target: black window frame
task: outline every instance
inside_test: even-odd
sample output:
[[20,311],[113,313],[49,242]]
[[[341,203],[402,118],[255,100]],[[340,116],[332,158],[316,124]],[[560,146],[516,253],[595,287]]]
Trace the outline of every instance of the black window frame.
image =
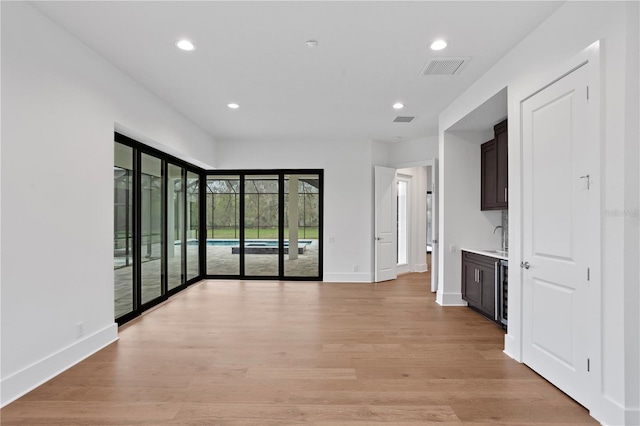
[[[139,316],[147,310],[165,301],[171,296],[204,279],[274,280],[285,281],[323,281],[323,244],[324,200],[324,169],[255,169],[207,170],[115,131],[113,141],[132,148],[133,172],[132,238],[133,302],[133,310],[114,319],[119,326]],[[207,275],[207,233],[206,190],[207,178],[226,175],[238,175],[240,182],[239,207],[240,247],[244,247],[245,181],[246,176],[265,175],[278,175],[278,238],[279,244],[278,275],[262,276],[246,275],[244,270],[245,262],[244,250],[239,250],[239,275]],[[318,229],[318,274],[314,276],[297,276],[285,275],[284,261],[285,175],[318,175],[318,204],[319,208]],[[199,180],[198,257],[198,275],[187,280],[188,260],[186,243],[182,245],[182,272],[181,285],[168,290],[168,258],[167,227],[168,167],[170,163],[182,168],[183,192],[184,201],[183,205],[182,238],[186,242],[187,229],[187,194],[186,185],[188,173],[196,174]],[[162,172],[161,231],[161,295],[143,304],[141,302],[141,275],[142,271],[140,253],[142,237],[140,232],[142,196],[141,164],[142,154],[150,155],[160,159]]]

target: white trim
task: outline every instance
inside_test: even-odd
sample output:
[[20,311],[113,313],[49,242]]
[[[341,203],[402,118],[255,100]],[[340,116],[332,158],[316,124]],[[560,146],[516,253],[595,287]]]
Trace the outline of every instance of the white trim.
[[413,272],[421,273],[428,272],[428,267],[427,263],[419,263],[415,265],[415,271]]
[[505,334],[505,347],[503,352],[508,356],[519,362],[523,362],[522,361],[519,355],[520,355],[518,343],[511,335]]
[[[400,215],[398,203],[399,195],[398,187],[400,182],[404,182],[406,184],[405,191],[405,203],[404,207],[405,211],[404,224],[404,231],[405,261],[401,263],[397,263],[397,274],[411,272],[412,268],[412,259],[413,259],[411,234],[416,231],[413,228],[411,211],[412,205],[411,201],[413,194],[413,188],[411,184],[413,176],[396,172],[396,177],[395,181],[396,189],[396,199],[397,221],[398,225],[400,225]],[[396,235],[397,248],[396,253],[397,257],[399,257],[401,234],[399,228]]]
[[603,395],[599,404],[596,408],[590,411],[590,415],[603,424],[607,426],[630,425],[636,425],[640,424],[640,410],[637,408],[631,409],[627,409],[621,404],[615,401],[606,395]]
[[46,357],[3,379],[0,384],[2,401],[1,399],[0,406],[3,407],[48,381],[110,344],[118,340],[117,324],[113,323],[106,327]]
[[462,299],[461,293],[449,293],[437,292],[436,297],[436,303],[442,306],[468,306],[467,302]]

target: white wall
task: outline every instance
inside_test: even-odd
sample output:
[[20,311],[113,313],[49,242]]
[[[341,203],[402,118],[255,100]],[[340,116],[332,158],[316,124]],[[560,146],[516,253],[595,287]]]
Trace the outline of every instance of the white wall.
[[302,169],[307,168],[324,169],[324,281],[335,281],[372,282],[372,202],[372,143],[367,141],[283,142],[226,142],[220,141],[217,148],[218,166],[222,169],[268,169],[285,168]]
[[397,165],[402,165],[399,167],[409,167],[421,164],[427,160],[438,158],[438,135],[428,136],[429,137],[420,138],[389,144],[388,160],[388,164]]
[[[605,211],[637,208],[636,195],[640,188],[637,175],[629,170],[638,168],[638,127],[628,127],[628,121],[638,122],[638,102],[628,102],[629,97],[637,96],[638,69],[637,65],[638,49],[638,2],[567,2],[456,100],[440,116],[440,153],[445,148],[446,130],[500,90],[508,86],[510,173],[509,245],[511,263],[517,265],[520,261],[521,210],[520,176],[519,104],[529,83],[550,77],[549,73],[597,40],[601,40],[603,77],[602,82],[602,200]],[[637,301],[638,281],[637,218],[607,217],[603,215],[602,232],[602,344],[601,359],[593,372],[603,379],[596,400],[589,408],[593,416],[606,424],[636,424],[640,422],[638,384],[640,380],[638,369],[638,304],[628,302],[624,296],[629,295]],[[521,275],[513,272],[510,277],[510,315],[509,334],[505,339],[507,353],[520,360],[520,324],[518,320]],[[442,191],[445,204],[450,195],[446,188]],[[442,170],[441,177],[450,175],[449,170]],[[448,162],[442,169],[450,167]],[[600,354],[594,354],[596,360]]]
[[[197,157],[205,163],[214,163],[214,141],[197,127],[24,2],[2,2],[2,77],[1,240],[1,348],[1,402],[6,404],[117,338],[117,328],[114,322],[113,269],[113,132],[116,124],[166,145],[167,150],[182,154],[183,158]],[[77,325],[81,321],[84,326],[84,337],[77,337]]]
[[461,296],[461,249],[496,249],[500,247],[500,233],[493,234],[494,227],[501,224],[501,211],[480,211],[481,177],[481,144],[494,138],[492,131],[479,131],[477,132],[445,132],[440,148],[440,184],[441,202],[439,206],[441,219],[439,223],[440,230],[439,247],[442,251],[439,260],[439,279],[436,300],[439,304],[451,306],[466,305]]

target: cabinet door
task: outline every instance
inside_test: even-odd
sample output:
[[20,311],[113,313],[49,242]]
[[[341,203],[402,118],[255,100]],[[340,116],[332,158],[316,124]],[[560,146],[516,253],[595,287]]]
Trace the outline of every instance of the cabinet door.
[[496,302],[495,281],[495,266],[483,265],[479,267],[479,271],[481,284],[481,299],[480,308],[490,319],[495,319],[495,306]]
[[480,267],[476,264],[471,262],[463,262],[462,292],[463,299],[468,302],[470,306],[480,308],[482,299],[481,294],[481,285],[478,279],[480,274],[479,271]]
[[481,210],[489,210],[496,209],[497,203],[497,150],[495,140],[491,140],[481,145]]
[[495,134],[496,154],[496,166],[497,170],[496,177],[496,207],[499,208],[504,209],[508,208],[508,142],[507,121],[505,120],[494,127]]

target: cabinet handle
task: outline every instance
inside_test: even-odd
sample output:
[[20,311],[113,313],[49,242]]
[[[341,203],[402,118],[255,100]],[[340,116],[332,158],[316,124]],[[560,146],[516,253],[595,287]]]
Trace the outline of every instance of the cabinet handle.
[[496,261],[495,264],[495,285],[494,302],[495,300],[494,309],[494,320],[497,321],[498,319],[498,313],[499,307],[498,309],[499,289],[499,271],[500,261]]
[[505,186],[504,191],[504,196],[505,204],[508,200],[508,190]]

